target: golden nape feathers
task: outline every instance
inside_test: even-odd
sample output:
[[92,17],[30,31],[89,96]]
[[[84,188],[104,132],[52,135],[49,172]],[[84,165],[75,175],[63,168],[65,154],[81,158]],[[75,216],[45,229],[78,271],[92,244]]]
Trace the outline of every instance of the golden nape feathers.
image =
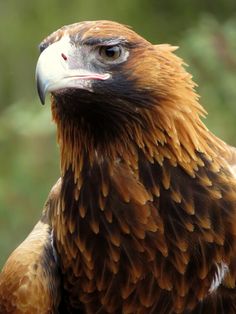
[[[52,114],[57,127],[61,159],[61,178],[50,193],[41,220],[29,237],[13,253],[7,262],[0,277],[0,313],[100,313],[131,314],[135,313],[186,314],[236,314],[236,291],[235,287],[236,269],[236,150],[213,135],[200,120],[206,113],[199,103],[190,74],[185,71],[182,60],[173,53],[175,49],[168,45],[153,45],[128,28],[112,21],[81,22],[63,27],[45,39],[40,46],[41,51],[36,70],[37,85],[40,99],[44,103],[47,92],[51,93]],[[38,299],[31,289],[40,289],[41,293]]]

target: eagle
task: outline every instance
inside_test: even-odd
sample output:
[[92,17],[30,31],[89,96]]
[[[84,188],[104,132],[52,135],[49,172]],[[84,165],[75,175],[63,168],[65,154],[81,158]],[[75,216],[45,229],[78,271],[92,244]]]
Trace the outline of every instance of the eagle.
[[191,75],[186,72],[183,61],[174,52],[176,48],[166,44],[153,45],[129,28],[116,22],[103,20],[82,22],[62,27],[44,39],[40,45],[40,54],[36,68],[36,78],[39,97],[42,103],[50,92],[52,116],[57,128],[57,139],[60,151],[60,166],[61,176],[50,192],[39,221],[24,242],[10,255],[0,275],[0,313],[23,314],[85,313],[90,314],[236,314],[236,149],[228,145],[210,132],[201,120],[206,114],[199,101]]

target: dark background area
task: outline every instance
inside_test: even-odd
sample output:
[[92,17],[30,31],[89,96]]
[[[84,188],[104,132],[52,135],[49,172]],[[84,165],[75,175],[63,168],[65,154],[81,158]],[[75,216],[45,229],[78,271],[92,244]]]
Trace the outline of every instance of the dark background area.
[[206,123],[214,133],[232,145],[236,145],[235,131],[236,103],[236,0],[201,0],[195,1],[183,0],[179,1],[161,0],[131,0],[107,1],[83,0],[79,1],[51,0],[32,1],[28,0],[15,1],[11,0],[7,1],[2,0],[0,4],[0,154],[0,267],[14,248],[25,238],[39,218],[44,202],[51,187],[60,175],[58,150],[56,145],[55,126],[51,123],[49,100],[45,107],[40,106],[35,87],[34,73],[38,55],[38,45],[42,39],[50,33],[63,25],[85,20],[110,19],[132,26],[136,31],[154,43],[169,43],[180,47],[177,53],[189,65],[188,69],[199,86],[197,90],[201,97],[201,102],[209,113]]

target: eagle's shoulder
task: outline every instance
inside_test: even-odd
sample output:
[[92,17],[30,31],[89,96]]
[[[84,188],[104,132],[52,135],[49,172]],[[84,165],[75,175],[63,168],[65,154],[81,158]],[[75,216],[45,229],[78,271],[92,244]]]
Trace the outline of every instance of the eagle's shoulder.
[[53,237],[51,223],[50,224],[51,201],[56,197],[56,193],[59,183],[57,183],[52,190],[46,203],[41,220],[36,225],[32,231],[24,241],[15,249],[6,262],[0,275],[0,313],[46,313],[57,313],[57,309],[60,301],[60,276],[57,258],[53,245]]

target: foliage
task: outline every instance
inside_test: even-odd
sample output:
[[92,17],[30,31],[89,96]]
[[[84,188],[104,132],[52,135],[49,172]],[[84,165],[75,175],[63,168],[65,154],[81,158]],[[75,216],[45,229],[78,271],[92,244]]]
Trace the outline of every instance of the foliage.
[[236,107],[235,105],[236,93],[236,29],[235,0],[229,0],[224,3],[220,0],[179,1],[155,0],[120,0],[115,2],[88,0],[73,0],[69,2],[60,0],[20,1],[9,0],[1,3],[0,18],[1,23],[0,32],[1,41],[0,54],[1,62],[0,83],[0,153],[0,266],[4,262],[10,251],[24,239],[40,216],[41,209],[51,187],[59,175],[59,159],[55,137],[55,129],[50,120],[50,106],[40,107],[34,85],[34,69],[38,54],[37,46],[41,39],[52,31],[63,25],[86,19],[113,19],[133,26],[136,31],[155,43],[167,42],[181,47],[177,52],[189,65],[188,70],[193,73],[194,79],[199,85],[198,92],[202,96],[201,101],[210,113],[207,122],[210,129],[230,143],[236,145],[235,130]]
[[209,114],[206,123],[210,129],[217,135],[233,145],[236,145],[235,131],[236,103],[236,41],[236,19],[230,19],[224,23],[220,23],[211,16],[205,14],[199,21],[196,27],[188,30],[184,38],[180,43],[180,54],[187,63],[191,65],[188,70],[193,73],[194,79],[199,85],[198,91],[201,96],[201,103],[206,107]]

